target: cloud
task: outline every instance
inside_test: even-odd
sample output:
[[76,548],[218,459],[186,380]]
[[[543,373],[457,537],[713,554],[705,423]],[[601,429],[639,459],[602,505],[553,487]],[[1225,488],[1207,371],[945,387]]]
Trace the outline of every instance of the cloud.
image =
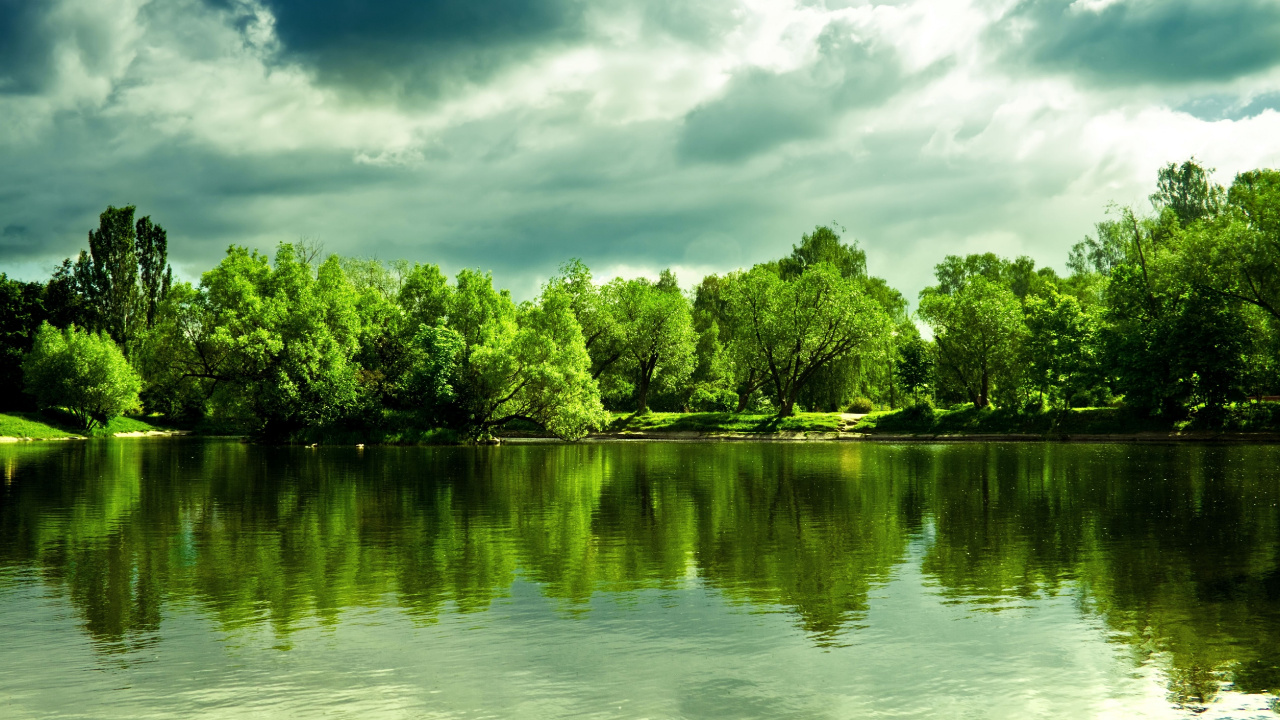
[[352,2],[348,0],[206,0],[212,6],[223,10],[246,28],[261,10],[271,15],[279,61],[301,64],[313,70],[323,82],[358,96],[404,99],[419,95],[435,96],[455,85],[483,81],[511,64],[526,59],[549,46],[582,37],[584,5],[578,0],[470,0],[462,3],[445,0],[380,0],[376,2]]
[[991,38],[1008,43],[1004,59],[1011,66],[1070,73],[1100,85],[1156,84],[1173,85],[1195,82],[1223,81],[1264,70],[1280,63],[1280,4],[1264,0],[1023,0],[994,27]]
[[30,93],[38,91],[44,87],[52,70],[52,43],[45,26],[47,5],[37,0],[0,0],[0,93]]
[[731,79],[722,95],[687,114],[677,150],[683,158],[696,161],[737,162],[790,141],[825,135],[847,109],[877,105],[904,88],[905,76],[893,49],[857,37],[846,23],[834,22],[823,31],[816,43],[818,51],[815,61],[799,69],[778,73],[754,67],[746,68]]
[[[900,0],[894,3],[729,0],[685,4],[669,0],[566,1],[515,7],[488,0],[472,6],[319,2],[327,11],[307,18],[293,0],[49,0],[36,5],[0,0],[2,18],[26,21],[38,53],[1,46],[37,70],[2,70],[25,79],[0,97],[0,272],[40,274],[81,246],[105,206],[134,203],[170,230],[170,255],[185,278],[196,279],[233,243],[269,250],[278,242],[314,236],[334,252],[492,269],[499,283],[528,298],[565,258],[582,257],[601,275],[679,267],[682,282],[779,256],[817,223],[839,221],[867,250],[871,267],[913,299],[946,253],[990,250],[1058,265],[1111,201],[1143,205],[1158,166],[1195,154],[1227,177],[1239,169],[1280,164],[1279,69],[1218,81],[1191,67],[1184,79],[1123,86],[1045,53],[1083,30],[1043,26],[1056,11],[1107,17],[1131,31],[1159,9],[1132,3],[1020,4],[1008,13],[987,0]],[[1112,43],[1116,28],[1100,28],[1092,40]],[[1245,32],[1238,48],[1260,45]],[[1265,41],[1270,25],[1252,26]]]

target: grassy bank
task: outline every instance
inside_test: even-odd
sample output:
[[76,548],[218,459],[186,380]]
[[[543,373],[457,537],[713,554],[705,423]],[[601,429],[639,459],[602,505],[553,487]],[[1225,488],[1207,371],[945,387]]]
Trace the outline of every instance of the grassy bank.
[[737,414],[731,413],[673,413],[652,412],[642,415],[618,414],[604,431],[613,433],[640,432],[759,433],[794,432],[837,432],[844,426],[844,420],[839,413],[799,413],[790,417],[782,418],[772,415]]
[[68,414],[55,412],[43,413],[0,413],[0,437],[10,437],[40,439],[76,438],[89,437],[108,437],[118,433],[166,431],[170,428],[159,426],[140,418],[124,417],[115,418],[105,427],[98,427],[89,432],[79,427],[74,417]]
[[1084,408],[1031,412],[986,408],[980,410],[968,405],[953,409],[932,410],[924,406],[870,414],[851,428],[852,432],[868,434],[956,435],[971,434],[1090,435],[1116,435],[1148,433],[1195,432],[1275,432],[1280,430],[1280,403],[1232,407],[1213,419],[1202,415],[1176,421],[1165,418],[1149,417],[1124,408]]

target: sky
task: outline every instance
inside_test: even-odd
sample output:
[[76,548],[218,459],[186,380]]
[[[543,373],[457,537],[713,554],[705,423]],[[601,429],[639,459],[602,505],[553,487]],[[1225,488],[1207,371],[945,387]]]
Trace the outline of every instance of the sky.
[[194,282],[234,244],[270,251],[279,243],[306,238],[337,254],[438,263],[448,274],[469,266],[493,271],[496,283],[527,299],[567,258],[582,258],[600,279],[675,269],[682,284],[784,255],[814,225],[836,223],[867,251],[869,268],[914,299],[944,255],[989,251],[1062,268],[1068,252],[1115,203],[1146,209],[1158,167],[1195,156],[1226,185],[1239,170],[1280,165],[1280,1],[1253,0],[697,0],[0,0],[0,273],[36,280],[80,249],[106,206],[133,204],[167,229],[176,273]]

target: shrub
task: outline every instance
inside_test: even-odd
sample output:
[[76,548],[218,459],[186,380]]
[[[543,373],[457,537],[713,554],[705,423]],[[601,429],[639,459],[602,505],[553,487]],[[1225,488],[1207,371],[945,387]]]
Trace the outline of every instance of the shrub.
[[875,407],[874,402],[865,397],[856,397],[849,405],[847,409],[847,413],[858,414],[866,414],[874,411]]
[[902,410],[900,414],[901,420],[905,422],[927,424],[933,422],[935,416],[933,407],[926,399]]
[[93,333],[79,330],[73,325],[60,331],[46,322],[38,330],[34,344],[23,363],[26,391],[34,396],[41,407],[63,407],[73,414],[86,429],[105,425],[112,419],[138,406],[141,380],[113,340],[104,333]]
[[737,405],[737,395],[731,391],[703,386],[699,386],[693,392],[689,401],[689,408],[696,412],[731,412]]

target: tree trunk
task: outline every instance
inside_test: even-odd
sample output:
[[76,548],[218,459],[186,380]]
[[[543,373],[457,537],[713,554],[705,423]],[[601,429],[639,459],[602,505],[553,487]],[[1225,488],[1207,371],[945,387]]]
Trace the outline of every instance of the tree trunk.
[[779,417],[788,417],[794,414],[794,398],[790,397],[786,397],[779,402],[781,402],[778,414]]
[[649,373],[642,372],[639,377],[637,397],[637,414],[644,414],[648,412],[648,395],[651,382],[651,378]]
[[751,394],[750,392],[737,392],[738,400],[737,405],[734,411],[736,413],[741,413],[746,410]]
[[989,375],[988,370],[984,367],[982,371],[980,392],[978,400],[975,404],[975,408],[984,408],[988,406],[989,402]]

